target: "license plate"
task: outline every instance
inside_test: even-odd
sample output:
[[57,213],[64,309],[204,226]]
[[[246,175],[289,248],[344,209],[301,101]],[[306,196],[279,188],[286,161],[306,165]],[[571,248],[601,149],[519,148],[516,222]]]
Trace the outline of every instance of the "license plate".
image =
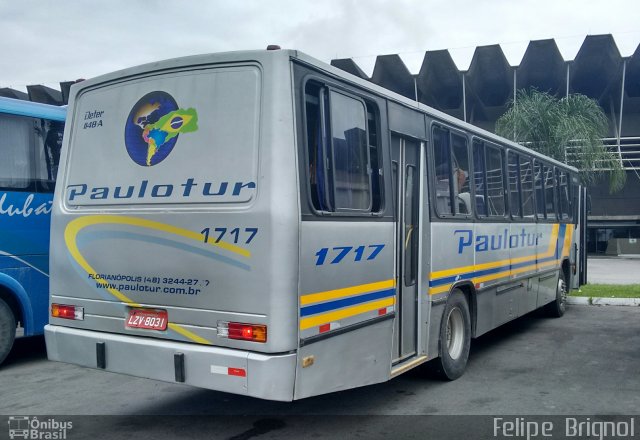
[[166,310],[138,309],[130,309],[126,323],[126,327],[131,328],[158,330],[162,331],[167,329],[168,315]]

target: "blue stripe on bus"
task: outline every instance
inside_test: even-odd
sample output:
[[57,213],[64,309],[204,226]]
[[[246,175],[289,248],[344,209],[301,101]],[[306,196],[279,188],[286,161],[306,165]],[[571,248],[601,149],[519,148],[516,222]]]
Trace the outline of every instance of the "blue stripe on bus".
[[303,317],[329,311],[374,300],[394,296],[396,291],[394,288],[371,293],[358,295],[356,296],[333,301],[308,306],[301,308],[300,316]]
[[560,258],[564,245],[564,241],[566,233],[566,224],[560,224],[558,236],[558,239],[556,243],[555,257],[556,259]]

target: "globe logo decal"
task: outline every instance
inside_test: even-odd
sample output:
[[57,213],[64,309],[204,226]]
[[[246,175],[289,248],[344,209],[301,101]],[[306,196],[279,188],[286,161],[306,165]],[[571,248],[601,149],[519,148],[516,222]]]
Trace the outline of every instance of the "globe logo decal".
[[171,95],[162,91],[154,91],[144,96],[133,106],[126,121],[124,137],[127,151],[132,160],[140,166],[153,166],[163,161],[172,151],[180,134],[197,131],[197,112],[194,108],[181,109]]

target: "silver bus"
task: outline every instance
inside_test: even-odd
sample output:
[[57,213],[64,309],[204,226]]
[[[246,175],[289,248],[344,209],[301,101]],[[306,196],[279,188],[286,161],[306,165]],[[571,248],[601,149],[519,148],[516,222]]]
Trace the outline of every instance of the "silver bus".
[[555,317],[564,314],[567,289],[578,284],[581,186],[575,169],[292,50],[270,50],[223,53],[174,59],[115,72],[72,86],[59,178],[53,204],[50,267],[50,322],[45,331],[49,359],[125,374],[268,399],[286,401],[382,382],[430,360],[443,377],[452,381],[465,371],[471,339],[542,306]]

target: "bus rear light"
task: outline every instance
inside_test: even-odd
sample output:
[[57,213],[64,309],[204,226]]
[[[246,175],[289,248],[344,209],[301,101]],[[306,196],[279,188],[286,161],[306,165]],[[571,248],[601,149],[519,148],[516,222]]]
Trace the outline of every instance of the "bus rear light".
[[235,368],[229,367],[228,370],[228,375],[233,376],[242,377],[246,377],[246,370],[241,368]]
[[84,320],[84,308],[76,306],[70,305],[52,304],[51,309],[51,316],[55,318],[69,319],[74,320]]
[[267,326],[263,325],[220,321],[217,328],[218,332],[218,336],[239,340],[245,340],[264,343],[267,339]]

